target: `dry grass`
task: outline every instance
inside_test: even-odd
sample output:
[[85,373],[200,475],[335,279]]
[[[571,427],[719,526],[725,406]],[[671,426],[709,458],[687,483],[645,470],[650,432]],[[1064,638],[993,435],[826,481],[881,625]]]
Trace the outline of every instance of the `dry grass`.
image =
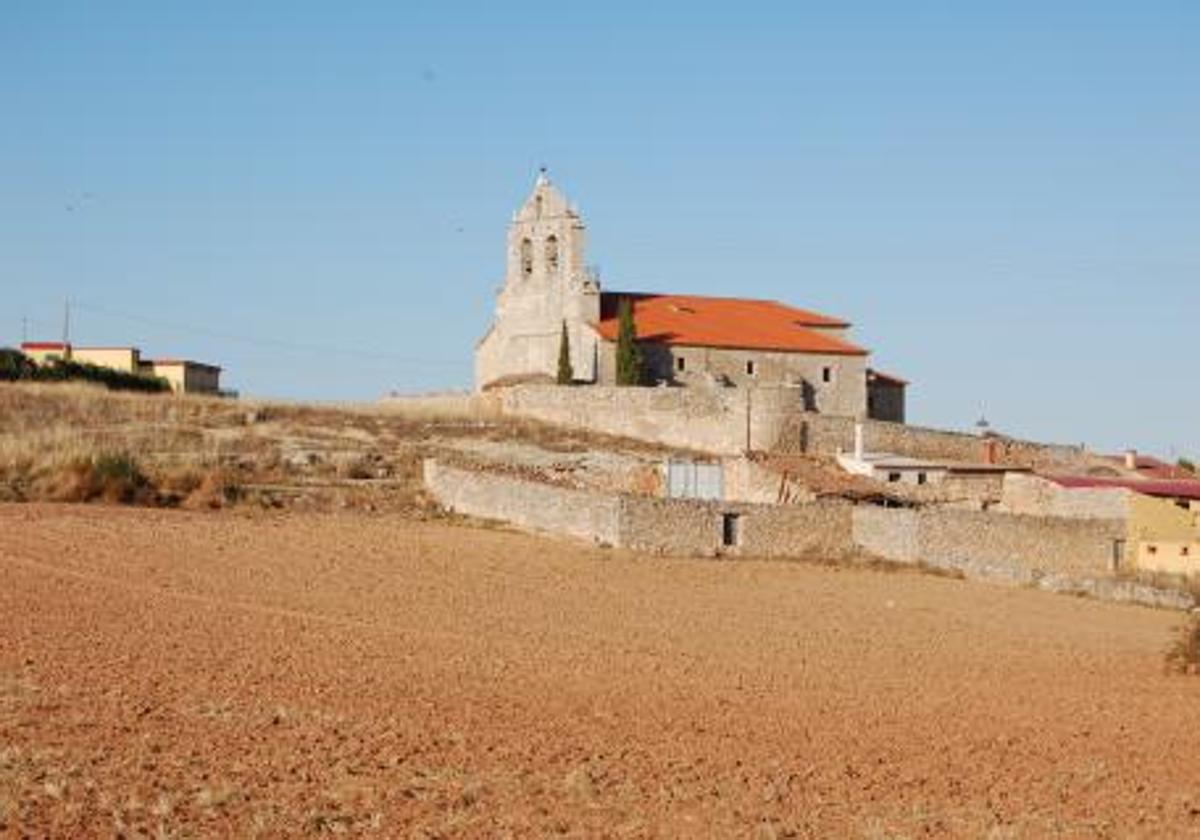
[[[604,447],[648,451],[654,446],[566,430],[534,422],[496,416],[492,399],[465,394],[396,398],[373,404],[308,404],[122,393],[80,383],[39,384],[6,382],[0,386],[0,501],[72,500],[77,501],[111,501],[207,508],[243,501],[275,507],[299,503],[318,508],[355,507],[428,512],[421,493],[420,464],[424,457],[440,453],[448,441],[465,439],[517,440],[557,451],[572,452]],[[96,487],[90,475],[93,464],[115,455],[127,455],[144,481],[137,492]]]

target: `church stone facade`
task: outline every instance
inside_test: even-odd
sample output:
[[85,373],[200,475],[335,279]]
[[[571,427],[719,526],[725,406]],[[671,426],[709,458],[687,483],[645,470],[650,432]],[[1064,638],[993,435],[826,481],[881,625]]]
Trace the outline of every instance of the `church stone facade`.
[[509,226],[505,280],[497,298],[495,319],[475,351],[476,388],[555,377],[563,324],[567,327],[573,372],[578,381],[596,381],[599,339],[593,326],[599,322],[601,294],[598,280],[590,274],[584,262],[586,229],[579,215],[542,172],[536,181],[533,192],[515,214]]
[[648,293],[604,292],[584,262],[585,230],[581,217],[542,172],[509,226],[505,282],[498,295],[494,320],[475,350],[475,382],[479,390],[526,382],[547,382],[555,380],[564,324],[567,332],[573,374],[578,385],[614,385],[618,305],[623,298],[631,302],[647,383],[660,386],[746,388],[760,386],[795,387],[806,409],[831,414],[904,422],[904,381],[868,368],[869,352],[848,340],[850,324],[841,319],[765,300]]

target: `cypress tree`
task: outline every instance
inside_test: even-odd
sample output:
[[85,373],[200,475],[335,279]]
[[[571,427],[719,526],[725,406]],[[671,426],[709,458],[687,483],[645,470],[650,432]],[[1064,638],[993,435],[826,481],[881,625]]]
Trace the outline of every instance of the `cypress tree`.
[[621,298],[618,305],[618,331],[616,351],[616,381],[618,385],[628,386],[641,384],[642,376],[642,356],[640,348],[637,344],[636,328],[633,316],[632,304],[628,298]]
[[569,338],[568,333],[567,326],[564,319],[562,323],[562,327],[558,359],[556,380],[559,385],[569,385],[573,382],[574,376],[570,358]]

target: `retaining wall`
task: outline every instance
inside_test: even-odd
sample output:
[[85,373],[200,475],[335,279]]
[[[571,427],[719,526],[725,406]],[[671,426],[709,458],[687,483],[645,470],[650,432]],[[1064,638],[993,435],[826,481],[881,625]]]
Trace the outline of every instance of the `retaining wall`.
[[[533,418],[551,423],[655,442],[669,446],[723,455],[734,455],[752,451],[830,455],[854,449],[854,418],[804,411],[801,389],[781,387],[735,388],[682,387],[642,388],[591,385],[572,387],[549,385],[520,385],[499,389],[489,394],[503,414]],[[1067,466],[1088,463],[1092,458],[1081,447],[1042,444],[1005,438],[992,438],[867,419],[864,423],[864,444],[868,450],[922,458],[974,462],[994,461],[1023,466]]]

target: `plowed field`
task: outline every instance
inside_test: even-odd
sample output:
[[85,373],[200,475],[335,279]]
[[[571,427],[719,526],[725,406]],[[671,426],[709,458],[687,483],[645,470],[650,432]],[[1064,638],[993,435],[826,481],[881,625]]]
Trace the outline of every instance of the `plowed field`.
[[512,533],[349,513],[248,515],[64,506],[0,505],[0,836],[275,836],[340,832],[386,836],[993,836],[1178,836],[1200,832],[1200,678],[1165,675],[1162,652],[1179,615],[905,573],[841,570],[801,564],[667,560],[606,551]]

